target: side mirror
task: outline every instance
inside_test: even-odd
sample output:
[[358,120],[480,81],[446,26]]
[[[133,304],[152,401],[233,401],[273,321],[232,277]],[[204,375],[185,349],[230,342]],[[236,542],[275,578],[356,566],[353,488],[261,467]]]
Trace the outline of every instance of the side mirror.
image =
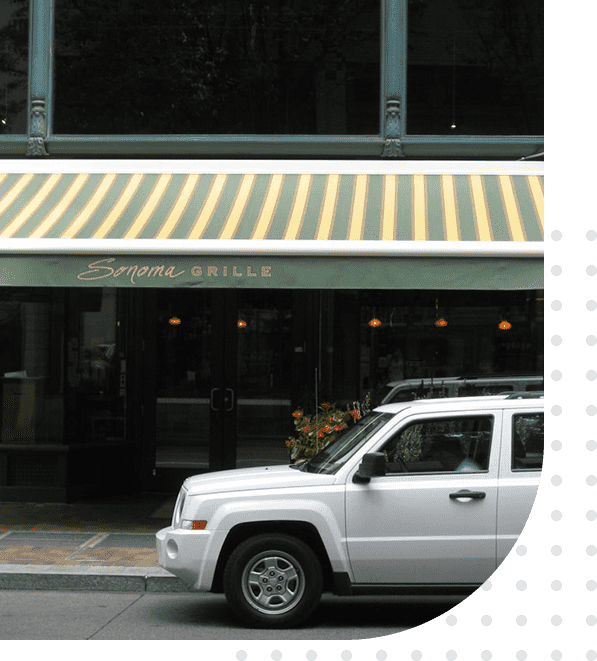
[[353,477],[353,482],[358,483],[368,483],[372,477],[384,476],[386,473],[386,458],[384,452],[374,452],[364,455],[360,465]]

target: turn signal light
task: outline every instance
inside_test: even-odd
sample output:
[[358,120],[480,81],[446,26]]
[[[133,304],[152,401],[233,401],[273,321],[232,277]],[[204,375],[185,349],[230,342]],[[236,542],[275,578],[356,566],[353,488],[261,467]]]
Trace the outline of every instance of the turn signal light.
[[185,529],[196,530],[204,530],[206,527],[208,522],[204,520],[183,520],[182,523],[181,528]]

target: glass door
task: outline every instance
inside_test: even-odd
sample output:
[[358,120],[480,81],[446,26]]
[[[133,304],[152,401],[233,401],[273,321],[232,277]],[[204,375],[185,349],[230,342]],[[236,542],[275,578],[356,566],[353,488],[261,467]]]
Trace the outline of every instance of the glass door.
[[212,355],[213,325],[210,291],[159,290],[158,295],[157,313],[156,364],[156,426],[155,469],[180,469],[189,474],[208,470],[210,459],[210,433],[211,393],[214,386]]
[[156,490],[176,489],[187,476],[203,472],[233,468],[288,463],[289,457],[285,441],[294,428],[291,403],[294,358],[293,354],[292,293],[283,291],[239,290],[214,289],[210,290],[160,290],[155,292],[157,306],[155,316],[155,366],[155,393],[151,409],[155,403],[155,459],[153,469]]
[[273,290],[244,290],[239,293],[237,328],[237,411],[236,464],[238,468],[289,463],[289,456],[285,441],[293,430],[291,393],[293,384],[293,306],[292,292]]

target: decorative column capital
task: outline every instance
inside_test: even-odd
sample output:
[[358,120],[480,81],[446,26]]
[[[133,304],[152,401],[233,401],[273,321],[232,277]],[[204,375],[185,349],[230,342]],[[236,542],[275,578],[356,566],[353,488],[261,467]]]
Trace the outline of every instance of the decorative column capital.
[[388,94],[386,98],[385,119],[385,142],[382,157],[391,158],[403,158],[404,156],[402,149],[401,134],[402,110],[402,100],[400,94]]
[[31,101],[31,113],[30,132],[26,155],[29,156],[47,156],[48,154],[45,145],[45,139],[47,136],[47,121],[46,98],[33,98]]

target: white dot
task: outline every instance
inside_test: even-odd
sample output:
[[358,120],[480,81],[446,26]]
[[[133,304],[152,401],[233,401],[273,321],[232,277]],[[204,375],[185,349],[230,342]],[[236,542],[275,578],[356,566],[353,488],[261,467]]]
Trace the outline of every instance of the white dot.
[[597,304],[595,301],[591,300],[589,300],[586,305],[586,306],[589,311],[593,311],[597,308]]
[[554,545],[551,550],[552,555],[557,556],[561,555],[562,551],[562,548],[558,545]]
[[587,337],[586,341],[588,345],[593,346],[597,343],[597,337],[591,335]]
[[455,660],[457,657],[457,653],[453,650],[449,650],[446,655],[446,657],[448,660],[449,661],[455,661]]
[[492,586],[491,582],[492,581],[488,580],[482,585],[482,589],[485,591],[487,591],[491,590]]
[[589,440],[586,444],[587,450],[592,451],[594,451],[597,447],[597,442],[593,440]]
[[591,381],[595,380],[597,377],[597,372],[596,372],[593,370],[589,370],[586,375],[587,379]]
[[241,650],[237,652],[236,657],[238,661],[245,661],[247,657],[247,653],[246,652]]
[[558,650],[554,650],[551,655],[551,657],[553,660],[554,661],[561,661],[562,657],[562,653]]
[[557,276],[561,275],[562,271],[562,270],[561,266],[558,265],[554,265],[551,270],[551,273],[555,276]]
[[556,475],[552,477],[551,482],[554,486],[560,486],[562,482],[562,478],[558,475]]
[[586,655],[587,660],[590,661],[596,661],[597,657],[597,652],[596,652],[593,650],[589,650]]
[[586,619],[587,624],[590,626],[594,626],[597,622],[597,617],[596,617],[593,615],[589,615]]
[[595,486],[595,485],[597,482],[597,477],[593,475],[589,475],[586,479],[586,482],[588,486]]
[[272,652],[271,657],[272,661],[280,661],[281,657],[282,659],[282,654],[280,651],[276,650]]
[[558,510],[554,510],[551,515],[552,520],[556,521],[560,521],[562,517],[562,513]]
[[551,585],[552,590],[557,591],[559,591],[562,587],[562,583],[558,580],[556,580],[552,582]]
[[422,653],[420,651],[416,650],[411,653],[411,659],[414,661],[420,661],[422,657]]
[[487,626],[491,625],[492,621],[492,618],[488,615],[484,615],[481,619],[481,623],[485,626]]
[[562,407],[558,405],[556,405],[551,408],[552,415],[557,416],[561,415],[562,411]]
[[586,586],[588,590],[593,591],[597,588],[597,583],[593,580],[591,580],[587,582]]
[[590,521],[594,521],[597,517],[597,513],[593,510],[589,510],[586,515],[587,519]]
[[551,236],[552,240],[557,241],[561,240],[562,236],[562,235],[561,231],[557,230],[553,230],[555,231],[552,231]]
[[554,311],[558,311],[562,309],[562,305],[561,301],[557,300],[556,300],[551,303],[551,307]]
[[492,657],[492,653],[488,650],[484,650],[481,654],[481,657],[483,661],[490,661]]
[[378,651],[376,655],[376,659],[379,661],[386,661],[387,657],[387,653],[385,651],[381,650],[379,651]]
[[516,586],[519,591],[523,591],[526,590],[527,586],[527,583],[523,580],[519,580],[516,584]]
[[350,651],[346,650],[344,651],[343,651],[341,655],[341,659],[344,661],[350,661],[352,658],[352,654]]
[[557,626],[558,626],[562,623],[562,619],[561,616],[557,615],[554,615],[551,619],[551,621],[552,625]]
[[306,657],[307,661],[315,661],[317,658],[317,654],[315,651],[311,650],[307,652]]
[[526,554],[527,550],[525,546],[523,545],[519,545],[516,550],[516,552],[519,556],[523,556]]
[[525,661],[526,657],[527,659],[527,653],[523,650],[521,650],[517,652],[516,657],[517,661]]
[[597,552],[597,547],[596,547],[593,545],[589,545],[586,550],[587,554],[591,556],[594,556]]
[[562,339],[560,336],[556,335],[551,338],[551,341],[554,346],[558,346],[562,343]]
[[527,618],[523,615],[519,615],[516,619],[516,623],[520,626],[524,626],[527,622]]
[[558,440],[554,440],[551,445],[552,449],[556,451],[557,451],[561,450],[562,446],[562,443]]
[[556,381],[561,380],[562,376],[562,373],[558,370],[556,370],[551,373],[551,375],[552,379]]
[[596,275],[594,274],[597,273],[597,268],[593,265],[589,265],[586,270],[586,273],[590,276]]
[[456,625],[457,621],[457,618],[453,615],[449,615],[446,619],[446,623],[450,626],[452,626]]
[[594,239],[597,238],[597,232],[596,232],[593,230],[589,230],[586,234],[586,238],[590,241],[596,240]]
[[597,413],[597,407],[593,405],[591,405],[587,407],[586,411],[588,415],[593,416]]

